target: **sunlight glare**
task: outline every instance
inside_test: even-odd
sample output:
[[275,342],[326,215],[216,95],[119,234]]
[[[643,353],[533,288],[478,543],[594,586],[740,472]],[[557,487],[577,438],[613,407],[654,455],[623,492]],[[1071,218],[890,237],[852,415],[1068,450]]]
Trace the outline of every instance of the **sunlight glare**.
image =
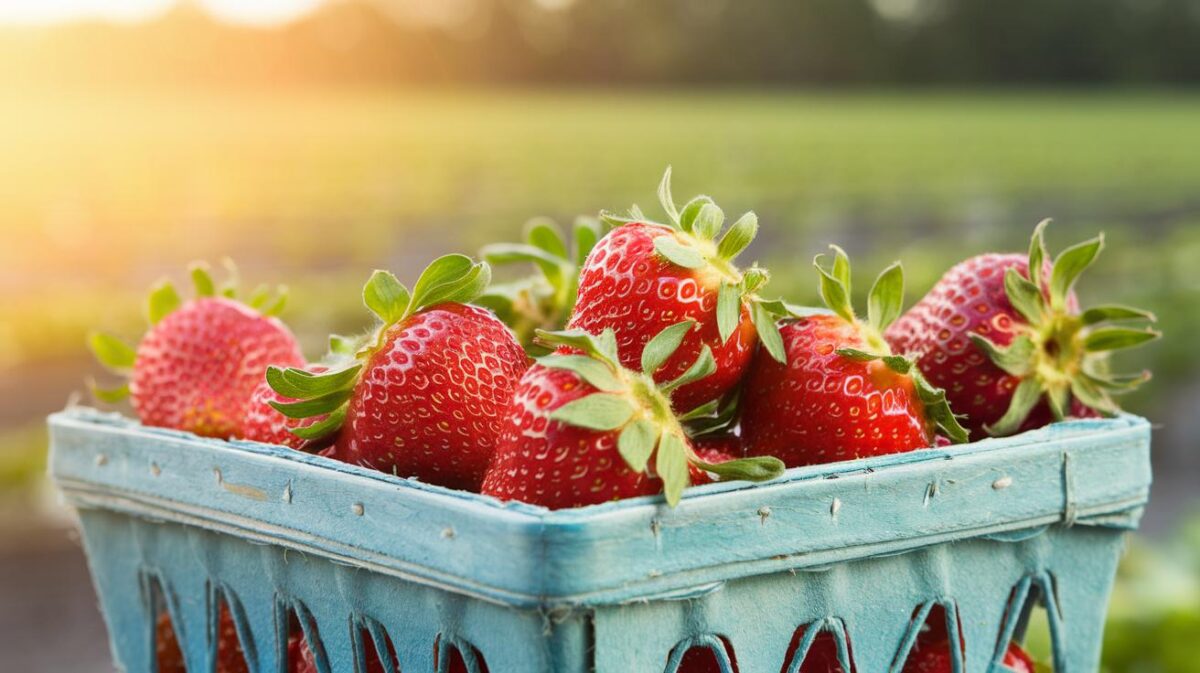
[[147,20],[161,13],[174,4],[174,0],[3,0],[0,4],[0,24],[41,25],[73,20],[94,19],[125,23]]

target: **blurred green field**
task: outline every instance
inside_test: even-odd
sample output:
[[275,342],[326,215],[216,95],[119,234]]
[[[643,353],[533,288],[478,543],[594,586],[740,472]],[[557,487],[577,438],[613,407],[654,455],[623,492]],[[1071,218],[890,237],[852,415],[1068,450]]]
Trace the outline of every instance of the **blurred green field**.
[[[1159,378],[1127,405],[1166,426],[1155,438],[1159,458],[1181,455],[1196,446],[1199,355],[1186,336],[1200,332],[1200,95],[1135,92],[1065,94],[929,92],[847,94],[530,91],[279,90],[115,92],[8,91],[0,99],[0,357],[0,491],[28,482],[44,470],[42,420],[97,370],[87,362],[82,336],[93,326],[137,336],[143,287],[196,258],[236,257],[248,282],[287,282],[294,298],[287,317],[316,357],[327,331],[352,331],[367,324],[358,289],[373,267],[387,267],[409,281],[428,259],[450,250],[472,251],[485,241],[516,236],[524,219],[543,213],[563,219],[638,202],[655,214],[654,189],[665,165],[674,164],[678,197],[708,191],[731,213],[756,209],[763,232],[747,256],[771,267],[775,290],[800,303],[816,300],[810,258],[834,241],[855,257],[860,290],[882,263],[904,259],[910,296],[917,296],[957,259],[990,249],[1020,249],[1039,218],[1056,217],[1049,239],[1055,249],[1104,229],[1111,247],[1081,284],[1082,297],[1142,305],[1157,312],[1168,338],[1130,356],[1130,365],[1155,368]],[[1133,625],[1113,637],[1131,639],[1119,657],[1159,638],[1163,610],[1148,616],[1119,601],[1117,615]],[[1187,668],[1145,668],[1125,659],[1113,671],[1183,671]],[[1194,626],[1196,614],[1175,604],[1169,617]]]

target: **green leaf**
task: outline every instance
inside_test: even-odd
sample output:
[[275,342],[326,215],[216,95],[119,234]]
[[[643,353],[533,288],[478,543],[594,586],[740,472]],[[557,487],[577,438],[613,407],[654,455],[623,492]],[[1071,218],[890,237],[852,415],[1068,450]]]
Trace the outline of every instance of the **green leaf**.
[[716,364],[711,351],[708,345],[704,345],[697,359],[685,372],[675,379],[661,386],[660,390],[667,395],[678,388],[706,377],[710,375],[716,371]]
[[288,395],[295,398],[306,399],[322,396],[337,391],[353,388],[358,379],[358,375],[362,368],[362,364],[357,363],[343,369],[324,372],[314,374],[298,368],[289,368],[282,371],[282,379],[289,383],[293,389],[301,393],[297,395]]
[[899,262],[895,262],[884,270],[877,278],[870,291],[868,298],[868,322],[880,332],[884,330],[900,315],[903,304],[904,292],[904,280],[902,267]]
[[149,295],[147,303],[147,319],[151,325],[157,325],[160,321],[179,307],[181,303],[181,299],[172,283],[166,280],[161,280],[154,288]]
[[221,295],[231,299],[235,299],[237,294],[237,289],[240,281],[240,277],[238,269],[234,261],[229,257],[225,257],[220,260],[226,272],[226,280],[221,286]]
[[130,394],[130,387],[127,382],[115,388],[100,388],[93,380],[89,384],[90,390],[94,398],[101,402],[109,404],[116,404],[128,398]]
[[684,206],[680,211],[680,229],[686,232],[692,232],[698,216],[702,208],[707,204],[713,204],[712,198],[700,194],[700,196],[695,197]]
[[724,214],[722,210],[713,203],[706,203],[700,209],[696,217],[693,227],[693,233],[698,237],[705,240],[713,240],[720,231],[724,223]]
[[1102,235],[1071,247],[1061,253],[1054,261],[1051,273],[1050,286],[1051,305],[1060,310],[1066,306],[1066,298],[1073,284],[1080,274],[1092,263],[1103,247],[1104,239]]
[[656,447],[658,437],[655,426],[650,422],[644,419],[639,419],[625,426],[618,438],[618,451],[631,470],[638,473],[645,473],[648,462]]
[[1033,283],[1019,273],[1015,267],[1009,267],[1005,274],[1004,282],[1007,296],[1015,309],[1022,314],[1031,325],[1039,325],[1043,320],[1045,305],[1042,294]]
[[1070,403],[1070,391],[1068,387],[1064,386],[1053,386],[1045,390],[1047,400],[1052,416],[1055,421],[1062,421],[1066,416]]
[[899,374],[905,375],[910,374],[914,367],[913,361],[903,356],[895,355],[884,355],[879,359],[890,369]]
[[720,408],[720,399],[713,399],[677,417],[680,422],[689,421],[710,416],[718,412]]
[[632,212],[628,215],[623,215],[606,210],[602,210],[599,214],[599,219],[605,224],[610,227],[618,227],[626,224],[643,221],[643,218],[632,217]]
[[1022,377],[1032,372],[1036,347],[1030,338],[1026,335],[1019,335],[1006,347],[1001,347],[980,334],[971,333],[968,338],[997,366],[1007,373],[1015,376]]
[[571,371],[598,390],[606,392],[620,392],[628,388],[614,374],[610,365],[585,355],[569,355],[552,353],[537,359],[538,363],[546,367]]
[[195,262],[190,265],[190,273],[195,290],[195,294],[199,297],[211,297],[215,295],[215,286],[210,271],[209,266],[203,262]]
[[1143,371],[1137,374],[1129,375],[1098,375],[1085,373],[1085,376],[1090,384],[1100,389],[1113,394],[1121,394],[1132,391],[1152,378],[1150,371]]
[[635,412],[634,407],[626,397],[605,393],[594,393],[569,402],[555,410],[549,417],[553,420],[578,427],[600,431],[614,430],[625,425]]
[[246,303],[253,309],[261,311],[270,298],[271,292],[269,286],[264,283],[258,285],[247,298]]
[[106,333],[98,332],[92,332],[88,338],[88,346],[101,365],[115,373],[126,374],[134,367],[136,360],[136,350],[117,337]]
[[697,322],[689,319],[674,324],[664,329],[654,336],[645,346],[641,355],[641,364],[642,372],[651,376],[664,364],[679,347],[683,340]]
[[469,257],[459,254],[450,254],[437,258],[422,273],[413,288],[410,312],[444,302],[469,302],[485,289],[490,281],[491,275],[490,266],[486,263],[474,263]]
[[774,479],[782,475],[786,469],[786,465],[777,458],[769,456],[743,458],[717,463],[710,463],[694,459],[691,461],[692,465],[700,469],[720,476],[722,481],[739,480],[758,482]]
[[1072,380],[1070,393],[1078,400],[1086,406],[1106,416],[1113,416],[1121,410],[1103,390],[1093,385],[1085,378],[1080,377]]
[[696,249],[679,242],[673,235],[662,235],[654,239],[654,246],[656,253],[676,265],[684,268],[695,269],[703,268],[707,263],[701,253]]
[[1031,239],[1028,258],[1030,279],[1039,290],[1043,290],[1045,286],[1042,274],[1046,252],[1044,240],[1044,230],[1051,220],[1045,218],[1035,226]]
[[1086,336],[1084,340],[1085,349],[1092,352],[1103,351],[1109,351],[1134,347],[1160,337],[1162,333],[1149,328],[1141,329],[1114,327],[1093,329]]
[[498,243],[485,246],[479,251],[483,259],[493,264],[502,265],[516,263],[531,263],[536,265],[545,273],[557,272],[558,268],[567,260],[558,257],[541,248],[532,245],[515,243]]
[[291,428],[291,433],[304,440],[313,441],[322,439],[334,433],[343,425],[347,411],[348,404],[344,404],[329,413],[328,417],[318,422],[303,427]]
[[537,342],[541,344],[552,348],[562,346],[579,349],[587,355],[601,360],[614,368],[618,366],[619,360],[617,356],[615,335],[611,329],[606,329],[598,337],[580,329],[550,331],[538,329],[535,333]]
[[1005,436],[1013,434],[1019,430],[1033,408],[1042,397],[1042,387],[1039,381],[1033,377],[1029,377],[1022,380],[1015,389],[1009,406],[1005,413],[996,423],[985,428],[992,436]]
[[1151,312],[1131,307],[1119,305],[1103,305],[1090,308],[1083,312],[1081,318],[1085,325],[1091,325],[1103,322],[1141,320],[1152,322],[1157,320],[1156,316]]
[[751,307],[751,317],[754,323],[759,340],[770,356],[778,362],[787,364],[787,354],[785,345],[774,315],[758,302],[754,302]]
[[341,335],[331,334],[329,338],[329,350],[331,354],[346,357],[354,357],[361,344],[361,339],[357,337],[352,337]]
[[834,351],[839,355],[856,361],[865,362],[881,359],[882,355],[853,348],[841,348]]
[[909,374],[912,379],[919,398],[924,406],[926,418],[935,425],[940,433],[948,438],[954,443],[966,443],[969,438],[969,433],[959,422],[948,403],[944,389],[936,387],[929,383],[918,369],[914,367]]
[[[844,258],[844,253],[834,246],[837,251],[837,257],[832,271],[828,271],[822,267],[821,262],[824,255],[818,255],[814,260],[814,264],[820,275],[820,291],[826,306],[847,321],[854,322],[855,318],[850,301],[849,284],[839,276],[845,275],[848,279],[848,273],[839,272],[837,260]],[[848,272],[848,263],[844,268]]]
[[736,285],[723,280],[719,287],[716,314],[720,343],[725,345],[740,323],[741,313],[741,289]]
[[268,306],[261,311],[266,316],[277,316],[282,313],[287,304],[289,295],[287,286],[281,285],[276,288],[277,295],[276,299]]
[[667,166],[658,188],[658,198],[671,223],[678,227],[680,219],[679,214],[674,203],[671,191],[671,167]]
[[756,214],[752,211],[743,214],[721,238],[718,244],[717,253],[720,258],[726,260],[732,260],[746,248],[756,237],[758,230],[758,220]]
[[574,262],[576,267],[582,267],[591,251],[602,235],[602,223],[595,218],[580,216],[575,221],[573,231]]
[[353,387],[342,390],[338,390],[321,396],[290,403],[283,403],[275,401],[270,401],[270,406],[289,418],[300,419],[331,413],[349,399],[353,391]]
[[373,313],[386,325],[391,325],[403,319],[410,300],[408,291],[391,272],[384,270],[375,270],[363,288],[363,301],[367,308]]
[[689,485],[690,481],[688,466],[688,449],[684,439],[674,432],[664,432],[660,438],[656,458],[655,471],[663,483],[666,500],[669,506],[673,507],[677,505],[685,488]]
[[842,248],[836,245],[830,245],[830,248],[834,250],[835,255],[832,270],[832,276],[842,283],[845,288],[847,296],[850,296],[852,287],[850,265],[847,255]]
[[568,259],[568,253],[563,233],[557,224],[552,219],[544,217],[531,219],[526,225],[526,240],[533,246],[553,256],[563,260]]

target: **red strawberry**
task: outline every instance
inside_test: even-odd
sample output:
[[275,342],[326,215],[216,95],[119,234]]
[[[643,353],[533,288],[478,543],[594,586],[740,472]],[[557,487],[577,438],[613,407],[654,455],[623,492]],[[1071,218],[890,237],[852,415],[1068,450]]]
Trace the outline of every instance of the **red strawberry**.
[[[923,647],[920,642],[915,646],[903,669],[903,673],[953,673],[953,657],[950,642],[944,639],[938,642],[927,643]],[[1035,668],[1028,654],[1017,643],[1010,643],[1002,662],[1012,673],[1034,673]]]
[[791,467],[907,451],[933,446],[937,429],[958,441],[965,441],[966,433],[957,423],[940,390],[932,389],[908,359],[892,355],[880,333],[900,312],[904,277],[898,262],[881,273],[870,292],[867,322],[859,321],[850,305],[850,270],[846,255],[837,247],[832,271],[824,270],[817,259],[823,297],[833,313],[818,313],[784,321],[780,329],[787,352],[786,365],[758,354],[742,390],[742,433],[750,455],[776,455]]
[[[735,460],[717,464],[704,462],[695,454],[680,423],[689,416],[676,417],[668,399],[670,392],[710,374],[717,368],[706,345],[695,362],[678,379],[658,385],[648,376],[620,366],[614,332],[608,329],[597,337],[577,331],[541,334],[548,344],[581,351],[583,355],[560,352],[543,357],[524,374],[509,407],[495,457],[484,481],[483,493],[503,499],[512,499],[553,508],[566,508],[665,492],[668,504],[675,505],[691,479],[689,466],[734,479],[770,479],[782,472],[782,465],[773,458]],[[693,327],[691,321],[683,321],[664,330],[647,344],[641,360],[642,371],[656,371],[675,351]]]
[[[1133,376],[1111,376],[1107,361],[1110,351],[1136,346],[1160,335],[1147,327],[1112,326],[1107,323],[1129,321],[1154,322],[1152,313],[1113,304],[1080,311],[1072,287],[1079,274],[1090,265],[1104,245],[1102,236],[1071,247],[1050,264],[1042,241],[1046,220],[1036,227],[1028,256],[988,254],[968,259],[949,270],[927,295],[889,328],[885,336],[894,349],[913,358],[932,384],[942,387],[955,410],[966,415],[965,425],[973,432],[985,430],[994,435],[1006,435],[1043,425],[1066,416],[1110,415],[1119,410],[1111,396],[1134,388],[1150,377],[1147,372]],[[1029,269],[1039,270],[1031,280]]]
[[305,362],[294,336],[273,314],[282,308],[282,297],[265,313],[259,311],[269,299],[264,291],[257,293],[249,306],[234,300],[231,287],[219,297],[205,266],[195,265],[192,272],[198,298],[183,302],[170,283],[162,282],[150,296],[148,316],[152,326],[135,350],[115,337],[97,333],[89,339],[93,351],[105,367],[131,377],[130,384],[114,390],[96,390],[97,397],[112,402],[131,394],[133,407],[143,424],[172,428],[218,438],[240,437],[251,394],[269,365],[293,366]]
[[536,274],[511,282],[493,284],[473,303],[493,310],[514,332],[524,347],[533,354],[545,354],[534,341],[535,329],[562,330],[574,307],[577,296],[580,267],[598,240],[609,228],[608,224],[596,218],[581,216],[575,220],[570,245],[560,227],[550,218],[535,218],[527,223],[525,229],[525,243],[502,243],[485,246],[480,254],[486,261],[495,266],[522,263],[532,264],[537,270]]
[[783,303],[762,301],[757,294],[768,278],[765,270],[754,268],[741,272],[732,261],[752,240],[757,230],[757,217],[752,213],[745,214],[717,241],[724,219],[722,211],[706,196],[697,197],[678,210],[670,196],[670,172],[669,168],[658,193],[669,218],[669,225],[648,222],[636,207],[629,218],[604,217],[618,226],[599,241],[583,265],[578,288],[578,298],[568,327],[596,334],[607,328],[615,331],[622,365],[636,370],[642,350],[654,335],[683,319],[696,322],[675,355],[653,374],[658,382],[673,380],[685,371],[706,345],[711,350],[717,368],[713,375],[673,392],[673,404],[678,411],[688,411],[722,396],[740,381],[759,339],[774,356],[782,360],[783,353],[774,320],[783,310]]
[[[242,437],[249,440],[286,446],[298,450],[309,450],[318,445],[312,440],[304,439],[295,432],[326,420],[327,414],[303,419],[290,419],[271,405],[272,403],[289,404],[300,400],[282,396],[274,391],[265,377],[255,389],[251,396],[243,427]],[[323,365],[310,365],[303,369],[312,374],[321,374],[329,369]]]
[[449,255],[434,261],[420,276],[411,294],[389,273],[377,270],[364,289],[365,304],[383,321],[351,364],[315,376],[299,369],[271,370],[267,374],[275,393],[301,401],[271,405],[293,419],[325,414],[329,417],[303,432],[310,439],[327,435],[342,427],[332,458],[453,488],[477,490],[489,463],[500,429],[503,413],[528,360],[510,331],[488,311],[461,303],[472,299],[488,283],[489,268],[461,255]]
[[[215,673],[247,673],[248,668],[232,616],[227,606],[222,603],[219,615],[218,628],[218,652]],[[186,673],[183,655],[168,613],[164,611],[159,614],[156,623],[156,656],[158,673]]]

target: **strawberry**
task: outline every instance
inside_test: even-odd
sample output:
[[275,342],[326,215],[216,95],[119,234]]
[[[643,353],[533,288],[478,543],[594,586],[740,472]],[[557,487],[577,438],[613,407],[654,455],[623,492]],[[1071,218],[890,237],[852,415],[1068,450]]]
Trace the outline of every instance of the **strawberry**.
[[[1079,275],[1091,264],[1103,247],[1103,235],[1068,248],[1051,262],[1045,250],[1043,232],[1048,220],[1035,227],[1028,256],[985,254],[967,260],[950,269],[923,298],[889,328],[885,336],[894,349],[913,358],[932,384],[943,387],[952,406],[966,417],[967,428],[1000,436],[1041,426],[1069,415],[1112,415],[1119,410],[1112,396],[1132,389],[1149,378],[1148,371],[1134,376],[1113,376],[1109,371],[1107,357],[1112,351],[1140,345],[1161,335],[1144,325],[1155,320],[1153,314],[1126,306],[1106,305],[1081,311],[1072,288]],[[1143,324],[1135,327],[1110,324],[1130,321]]]
[[607,214],[601,216],[616,227],[599,241],[582,266],[575,309],[567,326],[594,334],[610,328],[616,333],[621,364],[635,370],[644,347],[656,333],[682,320],[693,320],[695,325],[673,357],[652,374],[659,383],[676,379],[696,360],[703,346],[709,347],[717,367],[713,375],[675,390],[672,399],[676,409],[688,411],[725,395],[741,380],[759,340],[776,359],[783,359],[782,343],[775,327],[775,318],[784,312],[783,302],[762,300],[757,293],[767,281],[767,272],[756,267],[741,272],[732,261],[752,241],[757,231],[757,216],[747,212],[717,241],[725,216],[708,196],[698,196],[678,210],[671,197],[669,168],[659,188],[659,197],[669,218],[668,225],[649,222],[635,206],[627,219]]
[[319,439],[341,430],[332,458],[453,488],[477,491],[500,433],[502,415],[527,364],[527,357],[509,330],[490,311],[461,303],[472,300],[489,281],[490,267],[459,254],[439,257],[421,274],[411,293],[389,272],[376,271],[364,288],[364,303],[382,321],[350,362],[315,376],[301,369],[268,369],[267,378],[276,393],[300,401],[271,404],[285,415],[295,419],[326,415],[327,419],[292,431],[309,441]]
[[108,391],[92,387],[99,400],[114,402],[130,396],[134,410],[144,424],[188,431],[204,436],[223,438],[241,437],[250,397],[269,365],[294,366],[305,362],[292,333],[273,315],[283,308],[283,294],[266,309],[270,297],[264,289],[256,292],[249,305],[236,301],[233,286],[226,286],[219,295],[205,266],[195,264],[191,270],[197,297],[183,302],[171,283],[164,281],[150,295],[147,313],[151,327],[135,349],[110,334],[92,333],[88,342],[99,361],[109,369],[130,379],[126,385]]
[[[903,668],[903,673],[953,673],[953,657],[950,642],[944,639],[940,641],[928,643],[922,647],[920,641],[914,648]],[[1034,673],[1035,667],[1029,655],[1016,643],[1010,643],[1001,662],[1011,673]]]
[[[217,627],[218,651],[215,673],[247,673],[248,668],[232,616],[227,606],[222,603]],[[156,657],[158,673],[186,673],[183,655],[168,612],[159,613],[156,623]]]
[[750,455],[776,455],[789,466],[823,463],[913,450],[933,446],[937,430],[960,442],[966,440],[966,432],[958,424],[941,391],[930,386],[910,360],[892,354],[881,333],[900,312],[903,290],[903,270],[897,262],[882,272],[869,293],[868,320],[858,320],[850,305],[850,267],[844,252],[834,245],[835,257],[831,271],[822,267],[820,255],[814,262],[820,274],[821,293],[832,313],[816,313],[784,321],[780,328],[787,355],[786,365],[760,353],[753,363],[742,392],[742,433]]
[[578,289],[579,269],[598,240],[610,227],[600,219],[581,216],[574,221],[572,239],[569,243],[560,227],[550,218],[536,218],[527,223],[525,229],[525,243],[500,243],[485,246],[480,253],[484,260],[495,266],[523,263],[533,264],[537,272],[533,275],[506,283],[494,283],[472,303],[492,309],[514,332],[527,351],[539,355],[545,353],[534,341],[535,329],[561,330],[574,309]]
[[664,492],[668,503],[673,507],[692,478],[690,467],[734,479],[771,479],[782,472],[782,464],[774,458],[739,459],[720,463],[705,463],[694,451],[680,422],[690,419],[673,413],[669,393],[713,373],[717,366],[706,344],[694,362],[676,379],[659,385],[646,372],[655,372],[673,356],[695,324],[686,319],[664,330],[645,345],[638,372],[620,365],[616,335],[611,329],[594,336],[579,330],[539,334],[546,345],[560,347],[560,351],[540,358],[523,376],[508,409],[496,453],[483,484],[483,493],[507,500],[512,499],[558,509]]

